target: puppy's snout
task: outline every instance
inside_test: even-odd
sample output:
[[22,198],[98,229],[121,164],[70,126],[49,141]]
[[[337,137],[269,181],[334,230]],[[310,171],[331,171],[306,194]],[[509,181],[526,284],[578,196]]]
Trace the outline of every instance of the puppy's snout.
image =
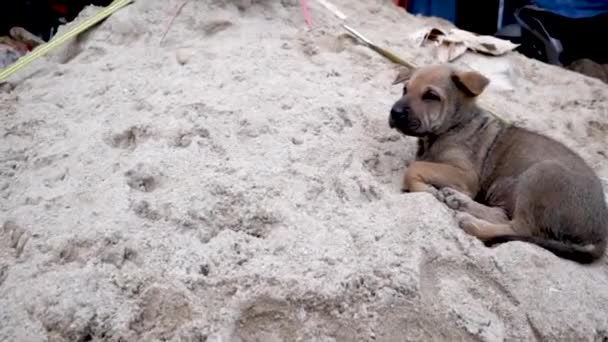
[[421,124],[420,120],[413,115],[410,106],[402,99],[394,104],[391,110],[389,117],[389,126],[392,128],[396,128],[398,129],[406,134],[413,134],[420,128]]
[[392,128],[396,127],[400,122],[407,122],[409,114],[409,108],[406,104],[401,101],[397,101],[391,109],[389,119],[389,126]]

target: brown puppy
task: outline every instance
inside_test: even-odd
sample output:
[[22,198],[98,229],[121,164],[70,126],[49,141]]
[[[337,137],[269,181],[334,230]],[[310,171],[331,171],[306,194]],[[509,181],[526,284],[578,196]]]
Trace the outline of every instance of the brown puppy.
[[600,180],[582,158],[562,144],[549,138],[506,123],[479,108],[475,103],[475,99],[489,83],[488,79],[476,72],[459,71],[448,65],[437,65],[418,69],[411,75],[401,72],[394,84],[404,82],[403,95],[393,106],[389,118],[389,125],[406,135],[420,138],[416,160],[407,169],[404,180],[404,189],[414,192],[431,192],[457,212],[457,217],[461,228],[490,245],[510,241],[525,241],[539,245],[562,257],[587,264],[601,257],[606,249],[608,230],[608,212]]

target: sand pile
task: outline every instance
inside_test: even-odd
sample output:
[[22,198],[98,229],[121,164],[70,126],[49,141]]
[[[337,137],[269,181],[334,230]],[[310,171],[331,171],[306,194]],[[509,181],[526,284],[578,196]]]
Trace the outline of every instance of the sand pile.
[[[60,51],[15,76],[0,92],[1,123],[0,341],[306,341],[533,340],[606,341],[608,337],[608,261],[585,267],[563,260],[535,246],[515,242],[489,249],[457,228],[451,212],[428,194],[400,194],[399,185],[407,160],[413,158],[416,141],[398,135],[386,125],[389,108],[401,90],[390,86],[396,67],[344,35],[334,19],[315,5],[313,9],[314,30],[307,31],[297,1],[190,1],[171,28],[162,45],[158,43],[180,1],[142,0],[123,10]],[[488,71],[496,82],[482,98],[505,117],[559,139],[581,153],[603,177],[607,177],[608,88],[599,81],[513,55],[498,59],[468,56],[459,62]],[[419,64],[433,62],[433,48],[419,48],[408,38],[411,31],[439,21],[410,16],[394,8],[389,1],[336,1],[356,27],[372,39]]]

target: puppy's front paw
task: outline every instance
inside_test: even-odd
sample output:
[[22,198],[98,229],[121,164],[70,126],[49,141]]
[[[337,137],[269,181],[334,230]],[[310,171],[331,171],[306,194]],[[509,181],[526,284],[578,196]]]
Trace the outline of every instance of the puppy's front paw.
[[437,198],[439,196],[439,192],[441,192],[436,188],[432,186],[428,186],[428,188],[424,191],[432,195]]
[[461,211],[466,210],[467,204],[471,199],[467,196],[458,191],[451,188],[446,187],[441,189],[438,193],[437,197],[440,201],[444,203],[450,208],[454,210]]
[[462,229],[467,233],[470,235],[476,236],[476,237],[480,236],[480,233],[479,228],[476,224],[476,218],[471,215],[467,213],[460,212],[455,217],[461,229]]

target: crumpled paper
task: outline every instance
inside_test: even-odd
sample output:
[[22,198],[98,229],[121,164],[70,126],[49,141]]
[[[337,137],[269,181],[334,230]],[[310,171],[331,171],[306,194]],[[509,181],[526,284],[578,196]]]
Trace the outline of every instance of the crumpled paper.
[[469,50],[478,53],[496,56],[502,55],[517,48],[519,46],[509,41],[486,35],[477,35],[473,33],[455,28],[445,31],[434,27],[416,33],[414,38],[418,41],[421,46],[429,42],[435,43],[437,47],[437,57],[442,62],[449,62],[454,60],[461,56]]
[[0,36],[0,69],[2,69],[13,63],[34,48],[44,43],[44,41],[21,27],[12,27],[10,30],[10,36]]

